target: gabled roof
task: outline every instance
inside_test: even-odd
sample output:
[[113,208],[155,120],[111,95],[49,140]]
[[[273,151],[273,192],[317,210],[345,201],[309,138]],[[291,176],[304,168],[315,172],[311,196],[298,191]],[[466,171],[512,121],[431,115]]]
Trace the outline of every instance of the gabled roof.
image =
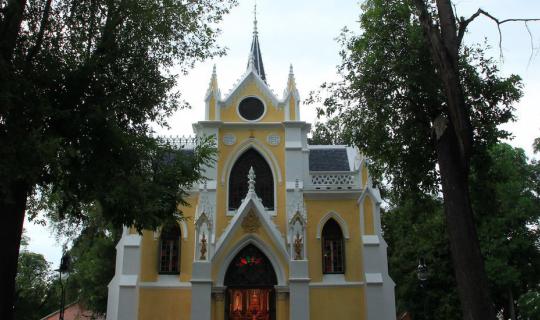
[[350,171],[350,167],[347,153],[347,149],[344,147],[336,147],[334,148],[330,147],[324,148],[314,148],[310,149],[309,156],[309,171]]

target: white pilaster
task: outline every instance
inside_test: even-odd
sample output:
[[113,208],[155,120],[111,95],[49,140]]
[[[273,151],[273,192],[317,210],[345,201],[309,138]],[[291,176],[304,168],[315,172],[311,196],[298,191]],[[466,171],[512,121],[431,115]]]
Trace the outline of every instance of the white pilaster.
[[116,247],[117,252],[116,259],[116,269],[115,274],[108,286],[107,320],[128,320],[137,319],[138,311],[138,277],[140,269],[140,250],[141,236],[137,234],[127,234],[127,228],[124,228],[124,232]]
[[211,268],[210,262],[206,261],[194,261],[192,269],[192,277],[191,284],[192,288],[191,319],[196,320],[211,320],[211,297],[212,291]]
[[300,320],[310,320],[309,305],[309,281],[310,281],[308,269],[308,260],[291,260],[289,263],[290,274],[289,283],[289,319]]

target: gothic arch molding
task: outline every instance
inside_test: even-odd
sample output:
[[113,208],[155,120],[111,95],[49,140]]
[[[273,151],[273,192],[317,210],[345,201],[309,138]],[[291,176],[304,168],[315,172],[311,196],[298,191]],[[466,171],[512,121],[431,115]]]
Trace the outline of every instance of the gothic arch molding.
[[321,239],[322,230],[324,226],[329,219],[334,219],[339,225],[343,234],[344,239],[348,239],[350,238],[349,229],[345,220],[337,213],[333,211],[332,211],[330,212],[329,212],[319,221],[317,225],[316,236],[317,239]]
[[251,244],[258,248],[268,259],[271,263],[276,275],[278,286],[286,286],[286,281],[285,270],[278,257],[268,245],[258,236],[254,234],[249,234],[240,240],[229,252],[219,267],[219,270],[216,279],[216,287],[223,287],[226,273],[229,266],[238,253],[245,247],[250,244]]
[[225,161],[221,178],[221,184],[225,186],[228,181],[230,176],[230,172],[234,164],[241,155],[246,151],[251,148],[252,148],[261,154],[268,164],[272,172],[275,181],[281,184],[282,182],[281,169],[277,160],[271,151],[265,146],[253,138],[249,138],[241,143],[233,150]]
[[[188,238],[188,230],[186,222],[184,220],[176,221],[176,222],[179,226],[181,231],[181,237],[185,242]],[[162,228],[162,226],[160,226],[153,232],[154,240],[156,240],[160,237]]]

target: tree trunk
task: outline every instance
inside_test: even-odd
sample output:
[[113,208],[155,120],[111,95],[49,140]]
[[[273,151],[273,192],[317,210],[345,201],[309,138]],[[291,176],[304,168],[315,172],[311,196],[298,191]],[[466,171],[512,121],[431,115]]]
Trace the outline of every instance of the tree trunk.
[[467,170],[462,165],[459,158],[459,148],[454,130],[448,127],[437,142],[436,148],[441,177],[447,228],[458,290],[463,312],[463,320],[478,320],[495,319],[495,314],[490,298],[487,278],[484,271],[483,259],[481,254],[469,196]]
[[0,242],[3,246],[2,262],[0,264],[0,319],[7,320],[12,320],[14,303],[15,279],[17,272],[17,265],[24,218],[25,214],[27,197],[30,189],[27,184],[21,183],[11,183],[10,196],[2,194],[0,200],[0,225],[4,228],[0,234]]
[[514,300],[513,292],[511,288],[509,288],[508,291],[509,295],[508,300],[509,305],[508,307],[510,315],[510,319],[512,320],[516,320],[516,316]]
[[473,217],[469,194],[468,177],[473,141],[473,129],[470,121],[469,108],[465,103],[465,99],[461,84],[459,68],[459,50],[460,46],[452,4],[450,0],[436,0],[437,10],[437,15],[433,16],[428,10],[425,0],[413,0],[419,15],[419,20],[424,32],[424,36],[430,50],[433,63],[436,68],[441,80],[447,104],[445,114],[440,116],[442,121],[436,129],[437,135],[436,148],[443,192],[447,228],[459,295],[465,320],[495,320],[495,313],[490,297],[488,284]]

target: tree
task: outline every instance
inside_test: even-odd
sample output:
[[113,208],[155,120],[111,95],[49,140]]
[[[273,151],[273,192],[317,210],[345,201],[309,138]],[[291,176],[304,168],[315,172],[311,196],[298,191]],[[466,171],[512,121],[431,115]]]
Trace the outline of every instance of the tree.
[[340,128],[340,122],[336,119],[329,119],[326,123],[318,122],[315,123],[315,127],[311,134],[311,138],[308,138],[308,143],[312,145],[336,145],[343,144],[341,137],[342,128]]
[[[49,265],[43,255],[31,252],[24,248],[21,253],[18,260],[18,269],[15,294],[14,312],[19,320],[29,320],[38,319],[50,312],[52,310],[50,304],[50,288],[53,278]],[[23,247],[26,247],[28,240],[23,238]]]
[[[537,287],[540,283],[536,270],[540,269],[540,250],[537,246],[540,236],[538,232],[540,213],[537,209],[540,205],[540,196],[535,192],[540,186],[540,179],[535,173],[538,165],[534,162],[528,162],[523,150],[514,148],[506,144],[497,144],[490,147],[485,154],[477,153],[473,159],[471,171],[471,198],[477,224],[481,250],[484,257],[489,284],[496,310],[504,315],[504,319],[516,319],[517,315],[522,315],[521,307],[515,310],[515,301],[529,290]],[[426,258],[430,270],[427,293],[429,300],[427,314],[446,319],[455,317],[461,310],[455,289],[455,279],[450,276],[453,272],[443,215],[442,201],[423,195],[412,195],[398,206],[393,206],[383,216],[383,222],[385,237],[389,244],[389,257],[390,271],[397,284],[398,307],[402,310],[409,310],[415,315],[424,315],[422,297],[424,293],[419,291],[415,270],[418,256]]]
[[224,52],[215,46],[216,34],[215,25],[236,1],[85,0],[81,1],[53,0],[38,1],[8,0],[0,2],[0,149],[0,222],[5,228],[0,237],[4,247],[4,260],[0,267],[0,319],[12,319],[13,293],[22,227],[29,196],[34,196],[33,208],[48,208],[61,220],[72,222],[83,221],[89,209],[101,211],[104,218],[116,226],[132,225],[138,229],[157,227],[166,217],[177,216],[177,203],[182,203],[186,188],[202,177],[202,169],[211,158],[212,149],[204,139],[194,153],[179,152],[179,147],[151,137],[150,122],[166,125],[166,117],[180,107],[179,94],[173,90],[175,79],[172,67],[185,71],[198,61]]
[[494,315],[470,201],[468,180],[471,158],[475,151],[506,135],[496,126],[512,119],[512,105],[521,95],[519,76],[503,78],[498,75],[498,69],[491,59],[485,57],[481,48],[467,48],[460,45],[467,25],[471,20],[465,20],[458,30],[450,0],[436,0],[437,7],[429,7],[423,0],[401,1],[368,0],[364,4],[360,23],[363,30],[361,35],[342,38],[343,50],[343,62],[339,68],[344,80],[327,86],[332,93],[319,113],[329,116],[337,114],[345,129],[344,136],[347,142],[354,144],[375,161],[374,173],[384,172],[399,198],[391,200],[399,202],[402,195],[421,193],[438,194],[440,185],[444,201],[446,224],[458,290],[464,319],[494,319]]
[[106,223],[99,213],[94,212],[85,224],[80,233],[73,241],[73,245],[68,253],[71,258],[71,270],[69,278],[70,285],[68,289],[75,294],[75,299],[81,303],[87,308],[97,314],[105,314],[107,309],[108,285],[114,275],[115,267],[111,261],[115,261],[116,253],[116,245],[121,236],[122,229],[115,229],[110,223]]

